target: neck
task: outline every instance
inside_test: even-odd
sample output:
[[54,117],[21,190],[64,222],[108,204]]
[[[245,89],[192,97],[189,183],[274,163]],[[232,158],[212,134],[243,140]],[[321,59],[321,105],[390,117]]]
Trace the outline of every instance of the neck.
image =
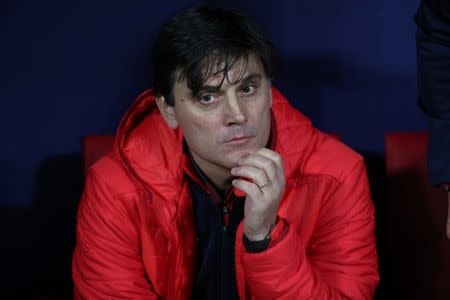
[[206,176],[220,189],[225,189],[226,185],[229,184],[230,180],[232,176],[229,169],[210,163],[205,163],[203,160],[199,159],[194,155],[192,157],[197,165]]

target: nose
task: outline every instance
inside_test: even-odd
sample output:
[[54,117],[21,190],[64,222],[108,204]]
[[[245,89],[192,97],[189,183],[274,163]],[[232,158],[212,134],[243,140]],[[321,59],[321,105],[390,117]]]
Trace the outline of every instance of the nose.
[[240,101],[236,95],[227,95],[225,100],[224,107],[224,120],[227,126],[231,125],[235,125],[242,124],[246,122],[247,122],[247,117],[246,108],[244,104],[240,102]]

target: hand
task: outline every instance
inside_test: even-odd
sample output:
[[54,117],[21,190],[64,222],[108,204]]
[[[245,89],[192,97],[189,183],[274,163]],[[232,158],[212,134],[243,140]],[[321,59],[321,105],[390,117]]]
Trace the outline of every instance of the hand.
[[450,240],[450,191],[448,194],[448,212],[446,228],[447,234],[448,239]]
[[285,187],[285,179],[282,159],[279,154],[271,150],[262,147],[239,161],[239,166],[231,169],[231,174],[235,176],[247,178],[252,182],[241,179],[233,179],[233,185],[247,194],[244,209],[244,232],[248,239],[255,241],[263,240],[270,230],[270,226],[276,222],[278,208],[284,193]]

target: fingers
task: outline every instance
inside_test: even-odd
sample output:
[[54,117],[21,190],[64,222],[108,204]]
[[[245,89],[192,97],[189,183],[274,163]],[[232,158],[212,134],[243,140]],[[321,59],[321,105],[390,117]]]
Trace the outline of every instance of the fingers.
[[259,187],[254,183],[244,180],[240,179],[236,179],[232,181],[233,186],[243,191],[252,199],[256,199],[261,195],[261,191]]
[[[264,148],[262,148],[248,155],[239,161],[238,166],[231,169],[231,174],[238,177],[248,178],[251,182],[246,182],[241,185],[234,185],[238,188],[245,192],[250,194],[258,192],[260,193],[268,192],[278,199],[279,194],[284,190],[285,180],[282,160],[279,154],[271,150]],[[233,182],[238,183],[245,180],[241,179],[237,179]],[[246,190],[250,188],[251,187],[251,190]]]
[[275,165],[281,170],[279,171],[283,171],[283,162],[281,156],[277,153],[271,150],[266,148],[262,148],[256,152],[258,154],[265,157],[275,163]]
[[259,187],[261,187],[270,182],[270,181],[267,174],[263,170],[253,166],[245,166],[241,167],[236,167],[231,170],[231,174],[235,176],[247,178],[249,179]]
[[266,235],[270,226],[275,222],[280,201],[284,193],[285,180],[282,160],[280,155],[273,151],[265,148],[262,148],[250,154],[239,161],[238,166],[231,170],[232,175],[250,179],[247,181],[241,178],[235,179],[232,182],[235,187],[247,194],[244,210],[244,232],[249,239],[255,240],[259,240]]
[[[277,153],[271,150],[264,148],[262,148],[244,158],[239,161],[239,166],[252,166],[261,170],[264,171],[268,178],[271,182],[276,181],[280,179],[284,179],[284,173],[283,164],[281,156]],[[261,184],[262,186],[267,181],[262,181]],[[252,177],[248,177],[252,179]]]

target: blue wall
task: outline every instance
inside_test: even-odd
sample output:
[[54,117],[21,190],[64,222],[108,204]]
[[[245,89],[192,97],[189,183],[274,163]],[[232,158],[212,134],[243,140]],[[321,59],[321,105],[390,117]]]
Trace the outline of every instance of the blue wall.
[[[114,132],[120,117],[137,94],[151,84],[149,51],[157,30],[166,19],[180,9],[198,1],[178,1],[176,5],[143,1],[76,2],[43,0],[45,1],[8,1],[2,21],[1,74],[1,124],[4,131],[0,156],[2,168],[0,169],[2,190],[1,206],[28,206],[32,203],[37,171],[48,157],[79,153],[79,137],[86,134]],[[263,27],[278,48],[278,66],[274,84],[321,129],[339,133],[345,142],[358,150],[383,153],[383,133],[393,130],[417,130],[426,128],[416,104],[414,24],[412,18],[419,1],[341,1],[322,1],[277,1],[278,5],[253,1],[241,4],[237,1],[226,2],[247,12]],[[227,1],[211,1],[214,5]]]
[[[91,1],[10,1],[2,1],[0,8],[0,84],[2,143],[0,149],[0,205],[7,219],[15,224],[15,230],[2,232],[11,238],[11,247],[4,256],[6,260],[24,245],[23,235],[30,238],[30,227],[35,227],[33,242],[47,245],[30,259],[41,262],[41,267],[46,269],[46,253],[60,253],[68,281],[73,234],[63,228],[73,229],[76,207],[82,185],[79,149],[80,137],[87,134],[111,134],[132,100],[144,89],[151,86],[150,48],[156,33],[162,23],[180,9],[196,3],[224,4],[240,8],[255,19],[268,34],[278,49],[278,60],[274,84],[321,129],[340,134],[345,142],[356,149],[368,153],[383,154],[383,134],[390,130],[425,130],[425,121],[416,106],[415,49],[413,16],[419,0],[340,1],[334,0],[310,1],[189,1]],[[57,246],[54,240],[65,234],[71,241]],[[21,279],[22,273],[11,271],[4,276]],[[41,276],[41,281],[58,280],[58,268],[50,279]],[[16,261],[9,264],[17,269]]]

